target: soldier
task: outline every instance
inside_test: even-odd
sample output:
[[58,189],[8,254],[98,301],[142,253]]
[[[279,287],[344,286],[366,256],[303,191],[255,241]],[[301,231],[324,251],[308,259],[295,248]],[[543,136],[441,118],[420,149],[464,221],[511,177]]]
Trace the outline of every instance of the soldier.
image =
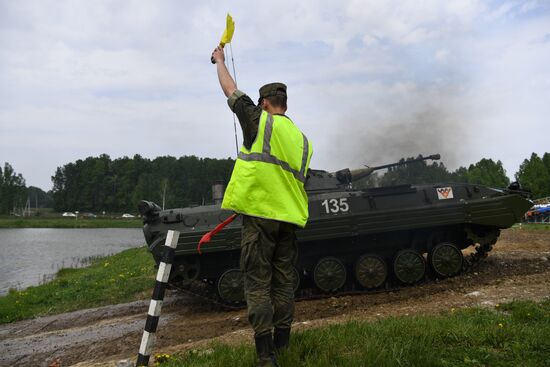
[[244,289],[249,321],[255,332],[255,344],[260,366],[278,366],[274,354],[288,345],[291,325],[294,314],[293,272],[297,254],[295,239],[295,227],[305,227],[308,217],[308,201],[304,186],[312,153],[312,148],[306,137],[285,114],[287,107],[286,85],[279,83],[267,84],[260,88],[258,105],[254,104],[250,97],[238,90],[224,63],[225,59],[223,49],[219,47],[212,52],[212,58],[217,66],[217,73],[221,87],[228,100],[229,107],[237,116],[242,128],[244,141],[237,158],[233,172],[222,203],[222,208],[234,211],[243,215],[242,242],[240,265],[244,280]]

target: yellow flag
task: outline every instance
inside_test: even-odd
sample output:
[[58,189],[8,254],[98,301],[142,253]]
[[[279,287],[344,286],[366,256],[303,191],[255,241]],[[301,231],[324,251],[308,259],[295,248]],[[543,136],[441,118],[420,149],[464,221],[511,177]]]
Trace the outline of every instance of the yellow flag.
[[226,29],[225,29],[221,39],[220,44],[222,47],[226,44],[231,42],[233,35],[235,27],[234,21],[233,20],[230,14],[228,12],[226,22]]

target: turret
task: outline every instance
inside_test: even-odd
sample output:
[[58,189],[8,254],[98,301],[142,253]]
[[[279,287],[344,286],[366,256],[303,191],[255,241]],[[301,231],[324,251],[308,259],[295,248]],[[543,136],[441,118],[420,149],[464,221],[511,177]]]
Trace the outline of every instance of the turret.
[[432,160],[440,160],[440,154],[435,154],[425,157],[420,156],[419,158],[410,160],[372,167],[368,167],[352,170],[348,169],[348,168],[331,173],[325,171],[315,170],[310,170],[308,180],[305,186],[307,191],[313,191],[335,189],[349,185],[354,181],[367,177],[377,170],[400,166],[431,159]]

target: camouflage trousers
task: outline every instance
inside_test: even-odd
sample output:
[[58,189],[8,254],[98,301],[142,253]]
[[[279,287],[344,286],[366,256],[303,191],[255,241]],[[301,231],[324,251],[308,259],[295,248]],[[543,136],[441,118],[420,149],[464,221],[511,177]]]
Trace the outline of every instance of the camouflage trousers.
[[243,215],[242,240],[242,247],[240,261],[240,268],[243,273],[244,285],[244,292],[247,305],[249,321],[257,337],[272,331],[273,327],[280,328],[290,328],[294,315],[294,294],[293,289],[294,267],[297,257],[297,250],[295,238],[295,225],[277,221]]

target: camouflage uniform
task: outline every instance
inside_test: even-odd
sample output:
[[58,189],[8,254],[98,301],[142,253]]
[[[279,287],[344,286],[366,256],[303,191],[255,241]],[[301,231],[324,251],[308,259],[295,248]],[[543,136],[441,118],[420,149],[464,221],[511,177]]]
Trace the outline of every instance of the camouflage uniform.
[[[243,215],[242,244],[240,266],[244,279],[244,291],[247,304],[249,321],[254,330],[256,337],[267,334],[271,335],[273,328],[277,329],[290,330],[294,314],[294,295],[293,288],[294,266],[297,256],[297,250],[295,240],[295,225],[274,220]],[[255,105],[249,96],[238,90],[228,98],[228,103],[231,109],[237,116],[241,125],[243,133],[244,146],[250,149],[258,132],[259,121],[262,110],[260,106]]]
[[248,216],[243,216],[242,245],[240,264],[244,279],[245,296],[248,307],[248,319],[254,329],[256,337],[271,332],[273,328],[286,329],[291,327],[294,311],[294,295],[293,288],[294,264],[296,260],[297,252],[295,237],[295,225],[277,221]]

